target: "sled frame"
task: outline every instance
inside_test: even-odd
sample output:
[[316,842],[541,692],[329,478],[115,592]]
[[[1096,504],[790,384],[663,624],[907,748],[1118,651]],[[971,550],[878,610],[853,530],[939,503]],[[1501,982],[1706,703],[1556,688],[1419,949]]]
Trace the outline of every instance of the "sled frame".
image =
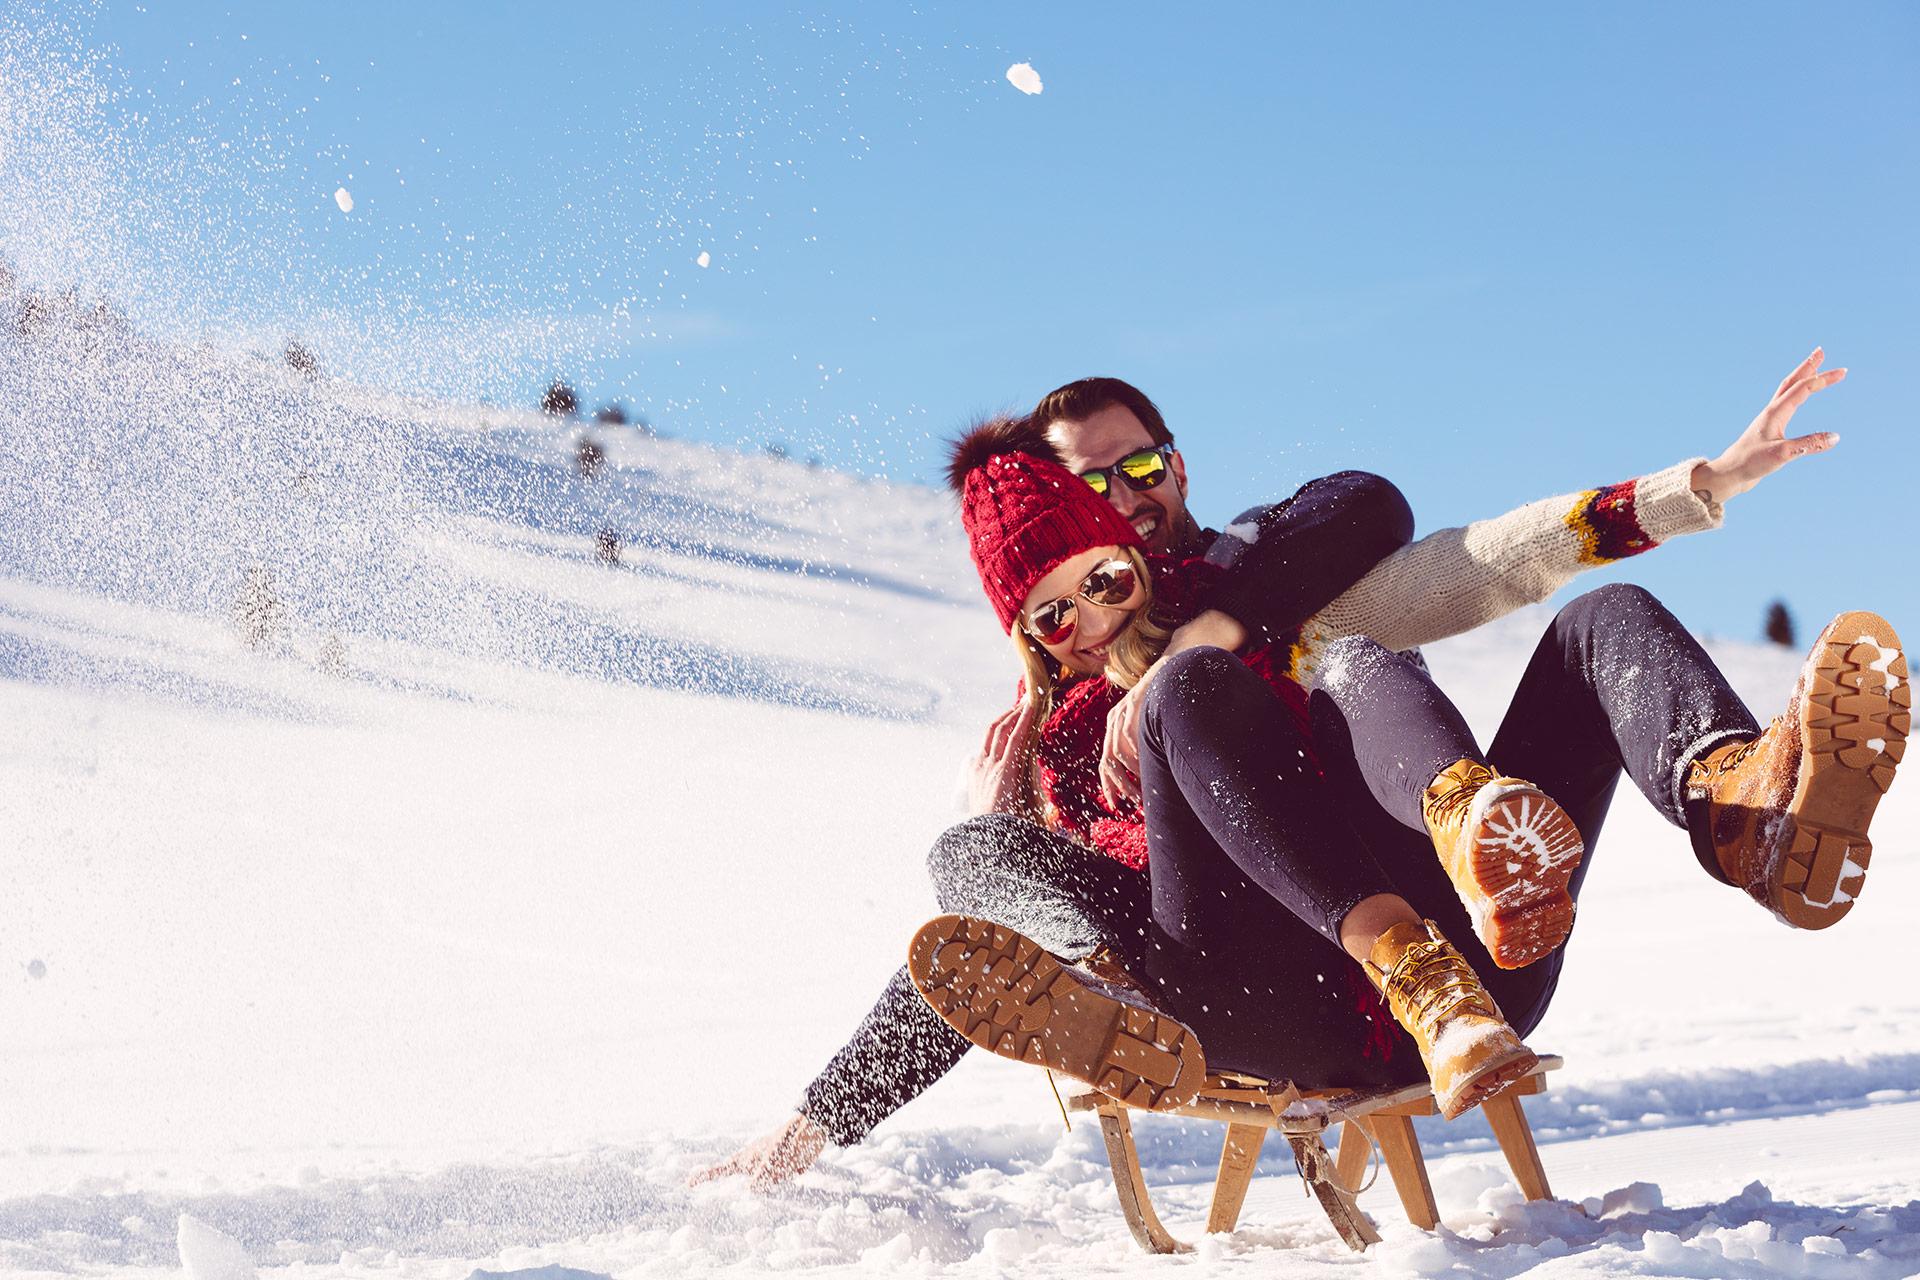
[[[1353,1250],[1362,1251],[1381,1238],[1356,1201],[1376,1145],[1411,1223],[1429,1231],[1438,1224],[1437,1207],[1412,1118],[1439,1113],[1428,1084],[1353,1090],[1299,1090],[1290,1083],[1223,1071],[1210,1074],[1193,1103],[1161,1114],[1224,1122],[1227,1128],[1206,1227],[1208,1233],[1232,1231],[1236,1227],[1268,1130],[1278,1131],[1290,1146],[1298,1169],[1339,1235]],[[1166,1254],[1192,1251],[1163,1227],[1154,1210],[1143,1177],[1128,1114],[1134,1107],[1097,1092],[1082,1092],[1066,1098],[1066,1109],[1097,1114],[1121,1208],[1136,1242],[1149,1253]],[[1520,1099],[1546,1089],[1545,1074],[1562,1066],[1560,1057],[1543,1056],[1532,1073],[1481,1106],[1521,1190],[1528,1200],[1551,1198],[1547,1177]],[[1326,1146],[1326,1134],[1336,1123],[1343,1126],[1335,1155]]]

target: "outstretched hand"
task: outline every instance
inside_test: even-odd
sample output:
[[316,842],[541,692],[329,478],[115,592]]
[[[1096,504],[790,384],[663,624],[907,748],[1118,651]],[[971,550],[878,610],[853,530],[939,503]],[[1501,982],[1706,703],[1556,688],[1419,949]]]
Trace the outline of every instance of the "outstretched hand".
[[1785,437],[1785,429],[1799,406],[1815,393],[1844,379],[1846,368],[1819,372],[1825,353],[1819,348],[1783,379],[1770,402],[1722,456],[1695,467],[1690,485],[1706,502],[1722,502],[1749,489],[1796,457],[1828,450],[1839,442],[1837,433],[1819,432],[1792,439]]
[[781,1129],[754,1142],[725,1160],[693,1172],[686,1180],[689,1187],[723,1177],[741,1174],[749,1176],[749,1188],[755,1193],[764,1193],[810,1169],[829,1141],[825,1131],[797,1111]]

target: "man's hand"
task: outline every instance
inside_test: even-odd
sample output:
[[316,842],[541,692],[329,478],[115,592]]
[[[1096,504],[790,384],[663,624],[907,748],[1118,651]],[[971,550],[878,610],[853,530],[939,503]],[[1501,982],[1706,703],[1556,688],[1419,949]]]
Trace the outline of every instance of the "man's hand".
[[764,1193],[810,1169],[829,1141],[825,1131],[797,1111],[783,1128],[754,1142],[725,1160],[693,1172],[686,1180],[689,1187],[723,1177],[739,1174],[749,1175],[749,1189],[756,1193]]
[[1717,460],[1695,466],[1689,486],[1706,502],[1722,502],[1749,489],[1794,458],[1831,449],[1840,439],[1836,433],[1820,432],[1793,439],[1785,438],[1785,429],[1798,407],[1815,393],[1845,378],[1845,368],[1819,373],[1824,356],[1823,349],[1816,349],[1804,362],[1785,377],[1770,402],[1739,437]]
[[1207,610],[1174,631],[1159,659],[1109,713],[1099,771],[1103,798],[1111,810],[1118,811],[1123,800],[1139,804],[1141,792],[1138,777],[1138,745],[1139,723],[1147,689],[1168,657],[1184,649],[1208,645],[1238,653],[1250,640],[1246,628],[1236,619],[1220,610]]
[[970,762],[967,773],[968,805],[972,817],[995,812],[1031,818],[1033,795],[1031,776],[1034,744],[1032,738],[1036,708],[1031,699],[1023,698],[1019,705],[996,718],[990,726],[980,753]]

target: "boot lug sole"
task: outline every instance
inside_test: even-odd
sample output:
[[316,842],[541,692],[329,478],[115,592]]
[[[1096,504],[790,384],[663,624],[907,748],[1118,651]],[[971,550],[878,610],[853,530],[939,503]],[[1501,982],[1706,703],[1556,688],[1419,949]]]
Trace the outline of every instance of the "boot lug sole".
[[1577,912],[1568,885],[1584,858],[1584,842],[1569,816],[1539,790],[1530,786],[1506,791],[1473,808],[1468,825],[1473,834],[1473,851],[1465,875],[1451,875],[1478,934],[1497,967],[1518,970],[1543,958],[1565,943]]
[[1801,753],[1796,784],[1764,886],[1766,902],[1787,924],[1804,929],[1828,928],[1849,914],[1863,887],[1872,852],[1868,826],[1903,757],[1910,726],[1912,694],[1904,652],[1897,634],[1886,620],[1869,612],[1845,613],[1821,634],[1827,638],[1809,662],[1802,702],[1798,708]]
[[1190,1103],[1205,1081],[1206,1067],[1198,1036],[1174,1018],[1117,1000],[1078,981],[1054,956],[1015,931],[973,918],[947,914],[928,922],[913,937],[907,963],[912,980],[937,1013],[972,1043],[1000,1056],[1052,1069],[1143,1110],[1170,1110]]

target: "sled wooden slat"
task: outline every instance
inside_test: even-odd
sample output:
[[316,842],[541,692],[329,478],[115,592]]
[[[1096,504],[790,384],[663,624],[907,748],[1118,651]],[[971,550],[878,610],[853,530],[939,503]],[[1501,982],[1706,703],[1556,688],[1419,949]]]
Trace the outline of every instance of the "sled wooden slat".
[[1437,1208],[1419,1142],[1410,1117],[1402,1113],[1375,1114],[1368,1118],[1385,1164],[1409,1220],[1416,1226],[1429,1230],[1438,1224]]
[[1209,1212],[1208,1233],[1231,1231],[1238,1218],[1257,1166],[1258,1158],[1267,1130],[1264,1126],[1233,1122],[1228,1127]]
[[[1240,1074],[1210,1075],[1195,1102],[1167,1114],[1226,1123],[1227,1129],[1207,1221],[1207,1232],[1233,1231],[1252,1181],[1266,1130],[1278,1130],[1291,1148],[1295,1162],[1338,1233],[1354,1250],[1363,1250],[1381,1238],[1354,1201],[1376,1146],[1411,1223],[1431,1230],[1439,1215],[1412,1118],[1438,1112],[1427,1085],[1371,1089],[1299,1091],[1286,1081],[1271,1083]],[[1145,1185],[1125,1103],[1090,1090],[1066,1098],[1069,1111],[1097,1112],[1122,1211],[1137,1242],[1150,1253],[1189,1252],[1158,1220]],[[1482,1107],[1519,1186],[1529,1200],[1550,1198],[1550,1187],[1519,1098],[1545,1090],[1545,1074],[1562,1066],[1560,1057],[1543,1057],[1534,1073]],[[1328,1151],[1324,1136],[1335,1123],[1344,1125],[1337,1156]]]

